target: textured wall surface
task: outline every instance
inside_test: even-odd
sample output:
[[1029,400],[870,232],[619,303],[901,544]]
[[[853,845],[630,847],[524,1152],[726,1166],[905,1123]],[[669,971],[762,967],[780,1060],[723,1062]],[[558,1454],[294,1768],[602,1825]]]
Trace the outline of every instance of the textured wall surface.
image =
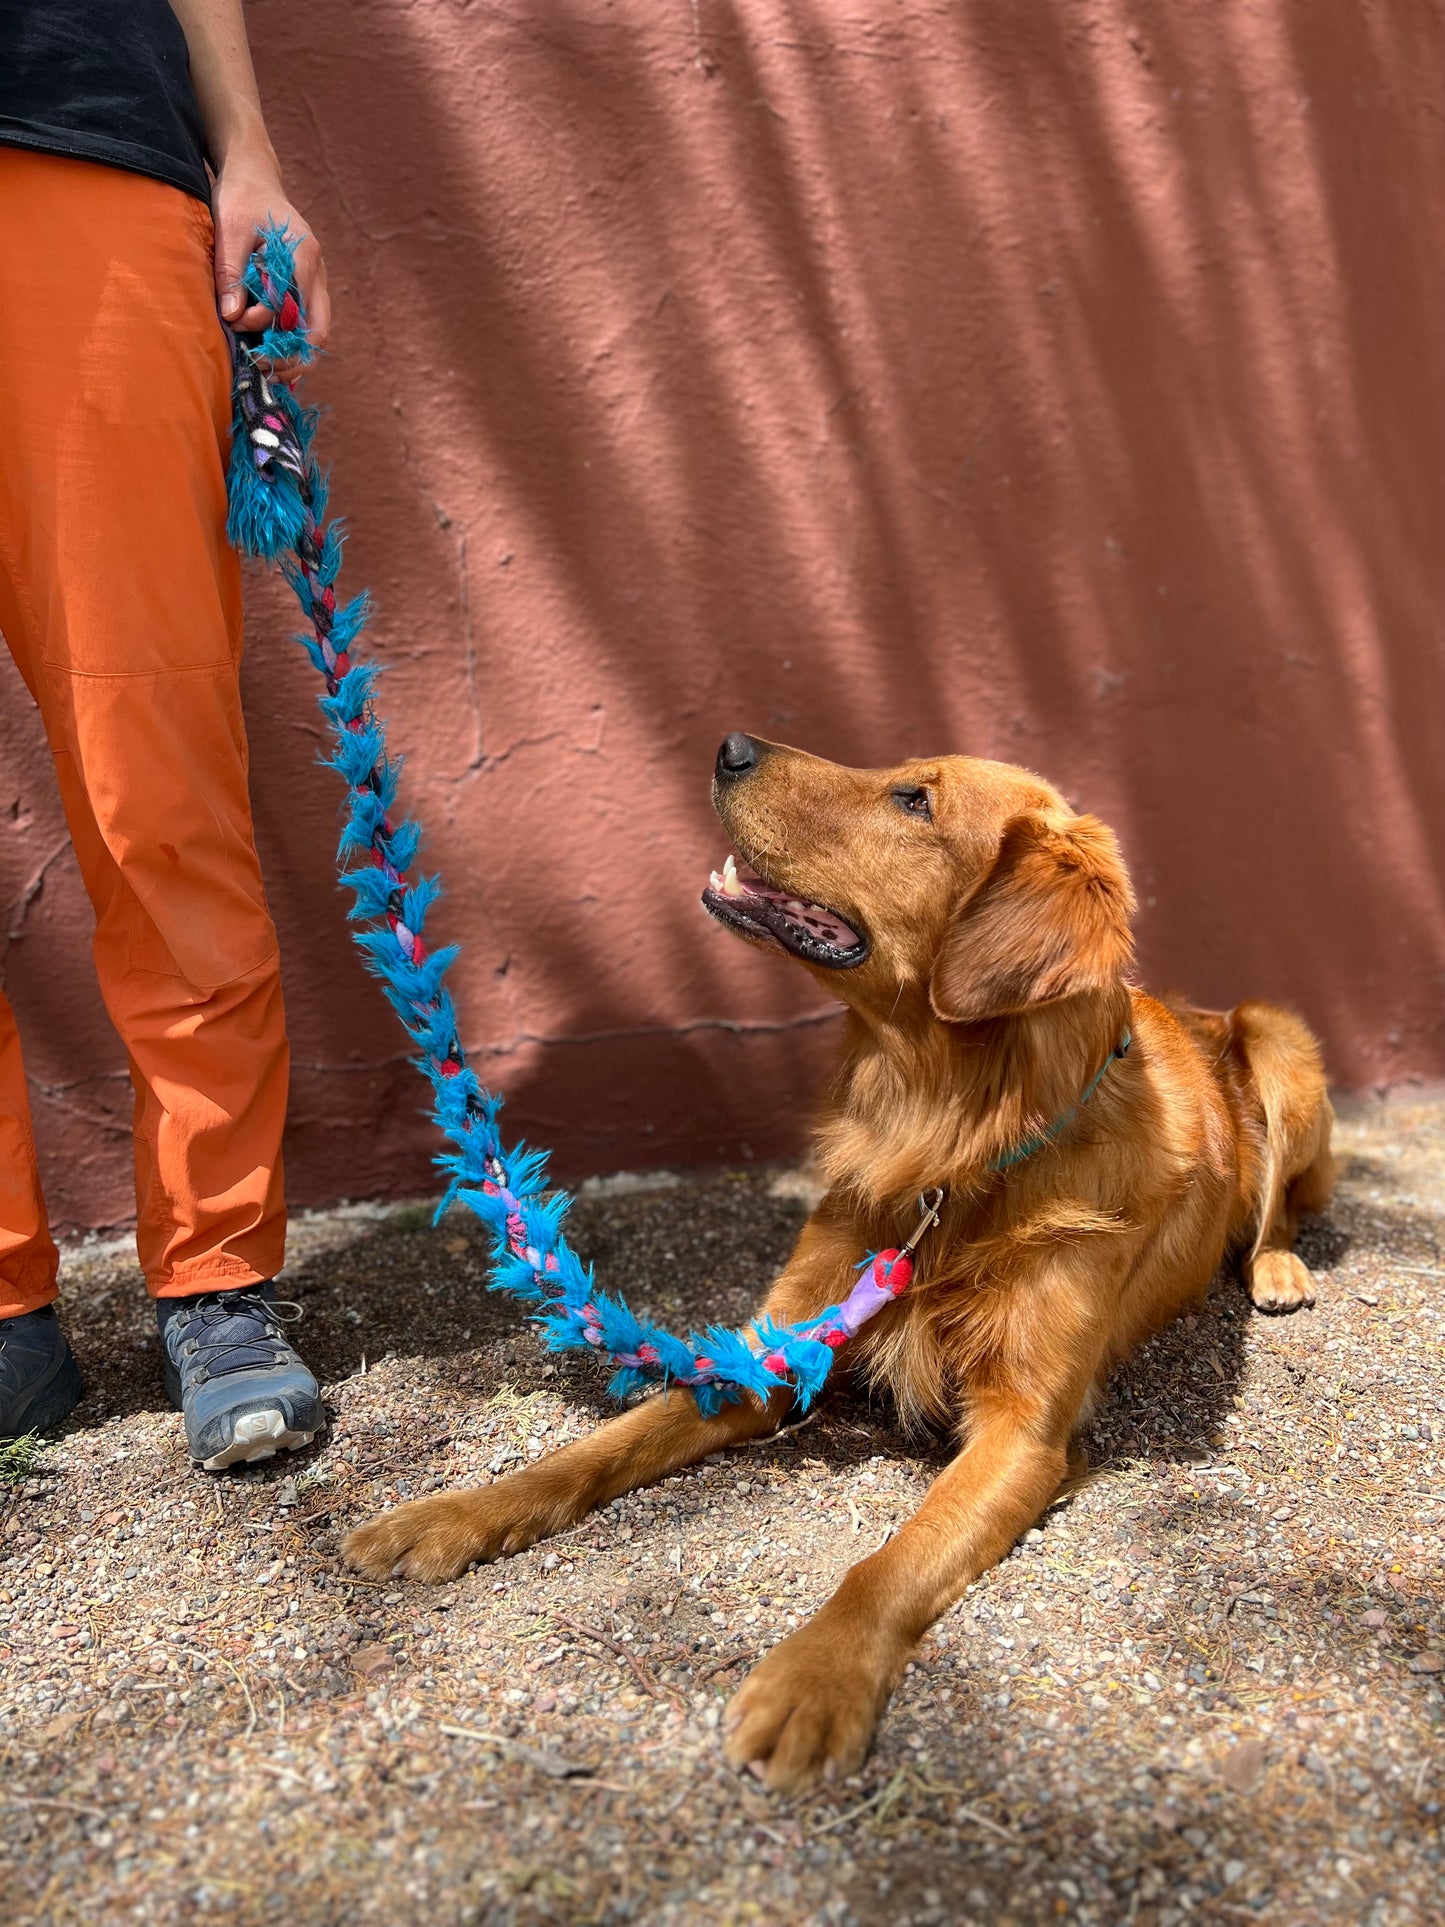
[[[546,0],[513,8],[399,0],[260,0],[247,8],[264,92],[293,191],[327,245],[340,324],[321,377],[337,500],[353,524],[349,577],[376,590],[387,709],[450,896],[436,927],[467,942],[456,980],[467,1040],[510,1095],[512,1118],[578,1170],[766,1154],[795,1143],[833,1031],[825,1003],[801,973],[738,944],[704,919],[696,894],[723,850],[706,799],[715,743],[738,726],[863,764],[952,747],[1032,764],[1118,826],[1139,887],[1145,974],[1219,1004],[1253,993],[1292,1001],[1322,1032],[1341,1085],[1444,1073],[1445,363],[1445,31],[1430,0],[1329,8],[1304,0],[809,5],[778,0]],[[247,676],[257,820],[285,951],[296,1061],[290,1185],[296,1203],[423,1189],[430,1142],[390,1018],[349,952],[329,871],[335,800],[285,599],[256,585]],[[88,925],[34,716],[6,661],[0,706],[3,981],[21,1016],[56,1218],[109,1223],[129,1212],[126,1076],[89,978]]]

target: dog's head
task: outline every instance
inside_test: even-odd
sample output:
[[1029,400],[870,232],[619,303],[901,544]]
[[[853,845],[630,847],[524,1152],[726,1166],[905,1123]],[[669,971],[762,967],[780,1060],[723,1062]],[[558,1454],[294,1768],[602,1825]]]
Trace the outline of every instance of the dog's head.
[[935,1017],[961,1024],[1002,1017],[1117,984],[1132,955],[1132,892],[1113,834],[1094,817],[1075,814],[1053,788],[1021,768],[960,756],[915,760],[884,771],[847,768],[736,732],[717,754],[713,803],[735,849],[702,897],[711,915],[751,940],[793,955],[859,1012],[880,1014],[926,999]]

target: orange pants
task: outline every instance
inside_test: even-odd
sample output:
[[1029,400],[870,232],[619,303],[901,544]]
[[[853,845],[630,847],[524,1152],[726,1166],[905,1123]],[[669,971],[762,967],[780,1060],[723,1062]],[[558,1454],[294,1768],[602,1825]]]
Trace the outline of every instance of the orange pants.
[[[289,1063],[275,939],[253,841],[239,685],[241,615],[238,561],[225,542],[224,462],[229,433],[230,354],[215,305],[210,212],[176,188],[97,163],[0,148],[0,628],[43,717],[76,855],[96,916],[94,956],[107,1010],[128,1052],[133,1086],[139,1258],[153,1296],[255,1284],[281,1268],[285,1230],[281,1153]],[[54,1299],[57,1261],[41,1193],[19,1042],[11,1009],[0,996],[0,1318]]]

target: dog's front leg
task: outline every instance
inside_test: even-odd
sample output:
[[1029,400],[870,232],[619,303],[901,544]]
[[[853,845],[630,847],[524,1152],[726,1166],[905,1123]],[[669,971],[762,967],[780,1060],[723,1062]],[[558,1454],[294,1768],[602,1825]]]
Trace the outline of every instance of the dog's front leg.
[[650,1397],[588,1436],[485,1488],[453,1491],[404,1504],[347,1534],[342,1550],[347,1562],[376,1579],[393,1573],[430,1582],[451,1579],[471,1565],[514,1553],[577,1522],[608,1500],[689,1464],[722,1447],[776,1429],[785,1414],[790,1395],[779,1394],[765,1406],[751,1397],[723,1407],[713,1418],[702,1417],[690,1392],[676,1389]]
[[[574,1524],[611,1499],[655,1481],[720,1449],[778,1429],[792,1402],[791,1393],[780,1392],[764,1403],[748,1395],[704,1418],[689,1391],[676,1388],[650,1397],[581,1439],[486,1488],[443,1493],[399,1506],[346,1535],[342,1556],[357,1569],[377,1579],[396,1574],[434,1582],[451,1579],[469,1566],[521,1550]],[[765,1301],[765,1313],[782,1324],[813,1316],[846,1291],[856,1242],[845,1223],[832,1217],[825,1204],[806,1225],[793,1255]]]
[[1068,1474],[1070,1416],[1056,1419],[1037,1402],[1022,1406],[995,1401],[973,1413],[968,1446],[934,1482],[920,1509],[885,1546],[854,1567],[811,1621],[771,1650],[738,1690],[726,1714],[727,1754],[735,1765],[750,1767],[770,1788],[793,1792],[820,1778],[845,1777],[862,1762],[878,1717],[917,1640],[979,1574],[998,1561],[1045,1508]]

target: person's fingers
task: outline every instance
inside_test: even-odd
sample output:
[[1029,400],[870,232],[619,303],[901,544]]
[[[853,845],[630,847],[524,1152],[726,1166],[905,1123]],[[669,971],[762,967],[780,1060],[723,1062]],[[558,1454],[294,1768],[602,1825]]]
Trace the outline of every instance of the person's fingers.
[[257,240],[254,224],[231,218],[222,212],[216,223],[214,263],[219,308],[222,318],[235,328],[249,329],[257,325],[247,318],[258,310],[243,285],[244,274]]
[[[231,217],[228,209],[217,218],[216,281],[222,318],[239,334],[259,335],[275,323],[273,309],[253,298],[242,282],[246,266],[259,240],[256,221]],[[297,240],[295,259],[295,278],[310,340],[316,349],[324,347],[330,332],[331,310],[325,267],[318,244],[293,209],[285,208],[277,216]],[[263,364],[273,380],[292,381],[305,371],[299,359],[290,359]]]
[[331,310],[325,265],[319,245],[309,232],[298,248],[296,256],[296,279],[312,345],[319,349],[325,346],[330,330]]
[[309,334],[313,345],[318,350],[325,347],[329,339],[331,324],[331,305],[324,277],[314,291],[307,310]]
[[272,310],[262,304],[254,303],[233,316],[227,317],[228,323],[236,332],[245,334],[260,333],[273,324],[274,317]]

